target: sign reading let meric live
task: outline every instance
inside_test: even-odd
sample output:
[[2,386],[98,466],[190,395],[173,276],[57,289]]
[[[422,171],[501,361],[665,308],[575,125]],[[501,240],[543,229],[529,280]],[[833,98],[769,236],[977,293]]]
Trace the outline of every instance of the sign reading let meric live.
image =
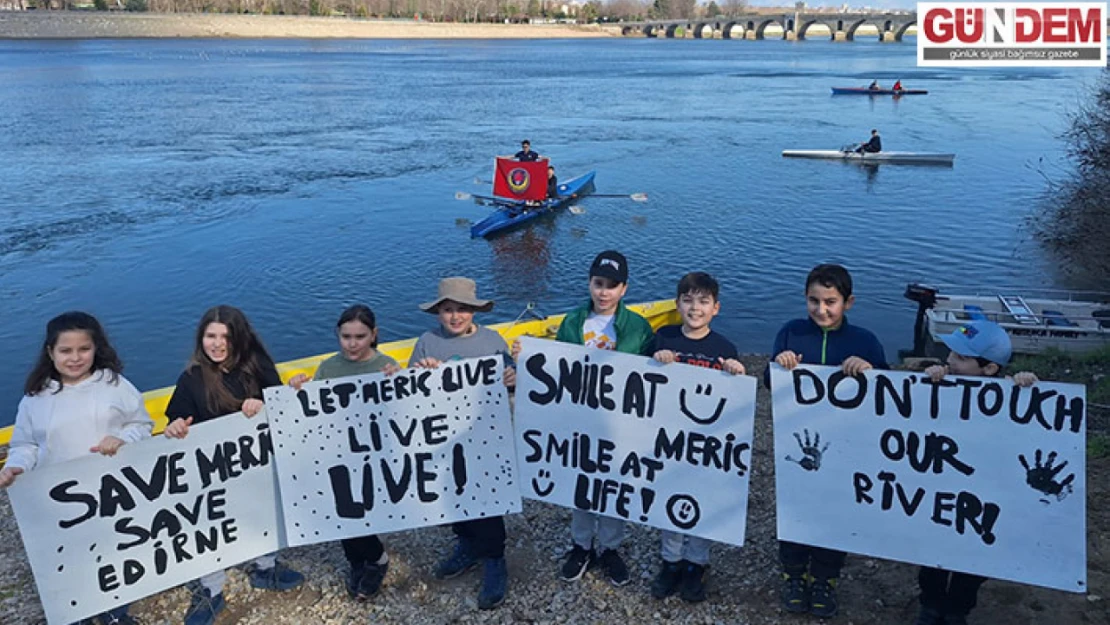
[[975,67],[1037,66],[1048,67],[1104,67],[1106,63],[1106,3],[1074,2],[966,2],[918,3],[918,66]]

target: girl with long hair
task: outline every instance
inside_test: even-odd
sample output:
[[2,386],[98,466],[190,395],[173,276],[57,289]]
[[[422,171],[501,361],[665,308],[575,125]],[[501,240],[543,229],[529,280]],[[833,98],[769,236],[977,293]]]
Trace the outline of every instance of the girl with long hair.
[[[250,419],[263,409],[262,392],[264,388],[281,385],[281,381],[273,361],[244,314],[235,307],[222,305],[211,308],[203,315],[197,328],[193,355],[179,378],[166,410],[169,421],[164,434],[171,438],[185,438],[191,425],[208,421],[240,411]],[[227,575],[222,569],[189,583],[192,597],[185,619],[185,625],[211,625],[226,605],[222,592]],[[251,585],[256,588],[285,591],[296,588],[303,583],[303,575],[278,562],[274,553],[254,559],[246,566]]]
[[[83,312],[68,312],[49,320],[46,335],[38,360],[29,374],[24,387],[24,396],[19,404],[6,465],[0,473],[0,488],[8,488],[22,473],[41,467],[73,460],[91,453],[114,456],[123,445],[150,437],[153,424],[146,410],[141,393],[122,375],[122,364],[100,324],[93,316]],[[136,622],[128,613],[129,605],[123,605],[98,616],[103,625],[130,625]]]

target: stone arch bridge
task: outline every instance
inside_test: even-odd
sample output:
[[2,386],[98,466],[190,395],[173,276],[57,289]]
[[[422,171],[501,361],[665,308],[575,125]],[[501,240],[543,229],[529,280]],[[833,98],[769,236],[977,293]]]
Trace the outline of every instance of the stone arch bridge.
[[788,40],[804,40],[815,25],[824,25],[828,30],[830,39],[836,41],[854,41],[859,27],[870,24],[878,29],[879,41],[901,41],[909,28],[917,23],[917,13],[888,13],[856,12],[834,13],[797,11],[783,14],[744,14],[736,16],[678,20],[651,20],[640,22],[628,22],[620,24],[622,35],[667,38],[683,37],[763,40],[769,27],[776,26],[782,30],[781,38]]

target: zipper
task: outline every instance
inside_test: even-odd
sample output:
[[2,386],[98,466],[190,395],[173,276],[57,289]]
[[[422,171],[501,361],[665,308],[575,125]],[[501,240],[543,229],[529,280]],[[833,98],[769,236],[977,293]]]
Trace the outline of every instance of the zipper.
[[826,363],[827,345],[827,341],[829,330],[822,328],[823,337],[822,344],[821,356],[821,360],[820,364],[825,365]]

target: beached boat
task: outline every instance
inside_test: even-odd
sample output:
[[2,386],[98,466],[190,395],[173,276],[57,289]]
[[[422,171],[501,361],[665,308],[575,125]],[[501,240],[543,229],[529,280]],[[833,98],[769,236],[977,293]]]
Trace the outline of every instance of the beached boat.
[[875,153],[860,153],[852,151],[838,150],[783,150],[782,157],[841,160],[869,164],[879,164],[883,163],[898,164],[937,165],[952,165],[956,154],[946,153],[884,151]]
[[879,96],[924,95],[928,94],[928,90],[918,89],[905,89],[897,91],[889,89],[870,89],[866,87],[831,87],[833,95],[858,95]]
[[586,196],[593,192],[595,172],[592,171],[584,175],[567,181],[558,186],[559,193],[558,197],[545,200],[537,205],[530,205],[526,202],[501,198],[494,196],[472,196],[477,200],[496,206],[496,211],[471,227],[471,237],[488,237],[514,227],[531,221],[545,215],[554,213],[570,205],[572,201]]
[[[546,316],[536,314],[531,304],[517,320],[488,326],[492,330],[496,331],[510,343],[518,337],[525,336],[553,339],[565,314]],[[645,317],[654,329],[664,326],[682,323],[673,300],[661,300],[629,305],[630,309]],[[146,408],[155,423],[154,433],[161,432],[166,424],[165,409],[175,387],[171,386],[148,391],[143,394]],[[293,376],[300,373],[312,375],[321,361],[335,354],[331,352],[324,354],[276,364],[283,381],[287,381]],[[393,358],[402,366],[406,366],[417,339],[412,338],[380,344],[377,349]],[[0,445],[6,445],[10,442],[12,426],[0,428]],[[524,319],[527,313],[532,319]]]
[[919,303],[918,317],[915,329],[915,351],[919,351],[920,343],[926,337],[936,341],[971,321],[985,319],[998,323],[1010,336],[1014,353],[1036,354],[1052,349],[1075,353],[1089,352],[1110,345],[1110,294],[1053,291],[1017,293],[1011,290],[978,290],[966,294],[942,293],[939,287],[912,283],[907,286],[905,297]]

